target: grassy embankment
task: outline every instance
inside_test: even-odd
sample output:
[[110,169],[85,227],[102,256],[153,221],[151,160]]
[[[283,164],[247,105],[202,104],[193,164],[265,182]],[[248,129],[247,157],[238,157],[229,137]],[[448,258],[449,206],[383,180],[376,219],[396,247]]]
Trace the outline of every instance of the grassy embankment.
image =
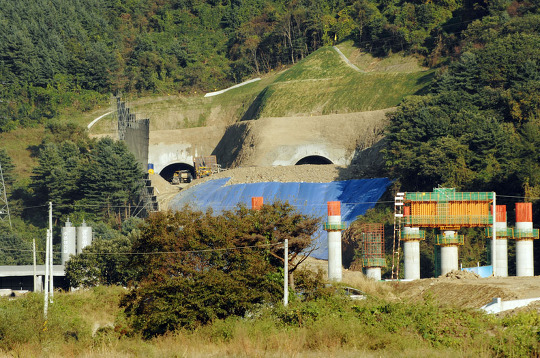
[[[135,99],[127,98],[128,103],[139,118],[151,118],[151,129],[171,129],[195,127],[207,125],[226,125],[242,119],[253,119],[261,117],[302,116],[375,110],[396,106],[406,96],[422,90],[432,78],[433,71],[426,71],[417,64],[415,59],[397,54],[385,59],[374,59],[369,55],[361,53],[351,42],[346,42],[338,46],[361,69],[372,72],[359,73],[347,66],[331,47],[322,48],[286,70],[267,74],[259,81],[226,92],[217,96],[205,98],[200,94],[193,92],[190,96],[170,95],[151,96]],[[39,145],[43,134],[43,127],[39,126],[0,134],[0,146],[7,149],[16,166],[16,173],[21,178],[29,177],[36,160],[31,157],[32,147]],[[79,113],[67,108],[56,120],[73,122],[86,127],[93,119],[115,109],[114,103],[102,103],[99,107],[91,111]],[[114,132],[113,116],[109,115],[101,120],[90,131],[94,134]]]
[[408,356],[453,357],[533,356],[540,353],[538,339],[540,319],[536,312],[526,312],[499,318],[486,315],[477,311],[449,306],[427,298],[421,303],[404,302],[397,299],[386,299],[394,294],[390,283],[356,282],[356,286],[372,293],[367,300],[353,301],[340,295],[309,302],[292,302],[287,309],[280,306],[262,308],[249,318],[232,318],[217,321],[194,331],[183,330],[147,341],[143,340],[129,329],[118,303],[124,289],[117,287],[103,287],[70,293],[56,293],[50,308],[48,321],[44,323],[42,311],[42,295],[32,294],[16,299],[0,298],[0,354],[25,357],[69,357],[74,356],[97,357],[195,357],[200,356],[263,357],[293,356],[326,357],[330,356],[351,357],[365,356],[374,357]]
[[[317,51],[278,76],[278,78],[259,95],[259,106],[258,117],[272,117],[322,115],[336,113],[361,112],[387,108],[395,106],[406,96],[417,93],[427,86],[433,77],[433,71],[424,71],[418,67],[414,72],[399,72],[391,71],[391,66],[381,66],[370,72],[358,72],[345,64],[334,49],[326,47]],[[386,61],[390,63],[405,61],[404,66],[412,60],[396,55]],[[356,53],[352,50],[347,51],[348,47],[344,46],[345,52]],[[354,55],[358,60],[362,56]]]
[[[376,59],[356,49],[351,42],[346,42],[338,46],[346,55],[350,55],[357,66],[370,72],[358,73],[344,63],[335,50],[329,47],[320,49],[288,69],[263,75],[262,80],[226,92],[217,96],[205,98],[195,93],[189,97],[173,95],[143,98],[127,102],[141,118],[151,118],[152,129],[168,129],[185,128],[209,125],[227,125],[243,119],[253,119],[261,117],[305,116],[338,113],[345,113],[376,110],[396,106],[404,97],[418,92],[425,88],[431,80],[434,72],[418,66],[417,59],[396,54],[384,59]],[[92,131],[97,132],[109,130],[112,126],[104,121]],[[378,65],[369,64],[375,61]]]

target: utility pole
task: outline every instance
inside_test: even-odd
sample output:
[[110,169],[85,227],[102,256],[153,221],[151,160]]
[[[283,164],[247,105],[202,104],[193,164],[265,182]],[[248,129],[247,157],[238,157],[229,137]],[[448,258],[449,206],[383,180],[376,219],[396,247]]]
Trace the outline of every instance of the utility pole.
[[288,304],[288,239],[285,239],[284,246],[284,297],[283,299],[285,308]]
[[48,309],[49,297],[49,246],[49,242],[50,232],[51,231],[47,230],[46,241],[46,246],[45,244],[46,251],[45,266],[44,287],[44,313],[45,321],[47,318]]
[[45,284],[44,291],[45,289],[44,300],[44,316],[46,320],[47,318],[49,299],[49,292],[51,297],[51,304],[54,289],[52,279],[53,276],[52,271],[53,268],[51,262],[52,264],[52,202],[49,202],[49,227],[47,231],[46,241],[45,246],[46,250],[45,267]]
[[33,292],[36,292],[37,290],[37,277],[36,258],[36,251],[35,238],[33,238],[33,243],[32,247],[33,255],[33,285],[34,287]]
[[51,302],[52,304],[52,299],[54,295],[53,273],[53,237],[52,216],[52,202],[49,202],[49,230],[50,234],[49,247],[50,256],[49,254],[50,262],[48,263],[50,266],[50,276],[49,280],[50,286],[50,292]]
[[11,229],[12,227],[9,209],[5,184],[2,168],[1,163],[0,164],[0,221],[6,220],[6,218],[9,223]]

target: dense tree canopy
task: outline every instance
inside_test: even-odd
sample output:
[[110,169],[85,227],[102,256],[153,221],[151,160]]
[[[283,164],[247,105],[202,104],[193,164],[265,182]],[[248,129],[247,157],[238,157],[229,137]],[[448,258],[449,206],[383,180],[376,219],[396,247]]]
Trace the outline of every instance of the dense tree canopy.
[[143,220],[133,217],[124,221],[120,231],[113,230],[109,228],[104,224],[94,223],[89,223],[94,229],[94,239],[91,245],[85,248],[81,254],[71,257],[66,263],[66,277],[70,287],[90,287],[102,285],[120,285],[127,286],[136,276],[136,268],[131,265],[131,260],[130,256],[133,242],[137,240],[140,232],[138,227]]
[[12,160],[5,149],[1,148],[0,149],[0,164],[5,185],[8,186],[12,184],[13,184],[14,180],[15,180],[13,172],[13,170],[15,167]]
[[459,52],[461,34],[475,18],[489,17],[492,23],[500,22],[506,16],[524,16],[539,10],[535,2],[502,0],[494,2],[489,1],[351,0],[279,0],[205,1],[137,0],[130,1],[0,0],[0,99],[0,131],[10,130],[19,125],[27,125],[55,117],[65,107],[87,110],[106,98],[109,92],[152,92],[206,90],[225,87],[253,75],[295,62],[322,46],[334,44],[347,38],[354,39],[358,46],[378,55],[404,50],[422,56],[432,65]]
[[[143,185],[142,178],[143,174],[141,166],[127,148],[125,143],[107,138],[96,140],[91,140],[84,134],[77,131],[76,127],[66,127],[53,125],[48,128],[55,136],[45,137],[38,154],[38,165],[34,168],[31,186],[34,192],[34,204],[39,205],[52,201],[59,216],[66,216],[78,211],[83,212],[89,217],[100,214],[124,213],[130,204],[134,209],[138,203],[139,192]],[[68,136],[73,140],[65,140]]]
[[535,32],[528,31],[504,34],[477,49],[465,53],[437,80],[430,95],[408,98],[392,116],[388,134],[390,146],[387,157],[389,167],[393,175],[402,179],[402,183],[409,190],[429,190],[438,184],[465,190],[495,190],[502,193],[523,193],[527,195],[540,188],[540,174],[538,160],[540,100],[538,96],[540,85],[540,36]]
[[[288,237],[292,258],[310,246],[312,236],[319,224],[319,220],[299,214],[289,204],[275,203],[271,205],[264,205],[259,212],[240,207],[217,216],[208,213],[194,212],[188,208],[174,213],[157,213],[148,219],[142,229],[140,239],[134,242],[133,249],[135,253],[133,265],[137,270],[139,283],[123,300],[126,313],[132,320],[134,327],[148,337],[181,327],[193,327],[232,315],[242,316],[256,304],[277,302],[282,296],[283,268],[283,240]],[[291,265],[291,270],[297,268]]]

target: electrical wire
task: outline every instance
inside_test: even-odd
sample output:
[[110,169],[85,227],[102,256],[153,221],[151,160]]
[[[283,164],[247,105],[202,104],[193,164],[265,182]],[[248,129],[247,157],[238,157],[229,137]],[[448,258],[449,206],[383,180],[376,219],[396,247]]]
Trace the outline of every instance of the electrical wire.
[[[229,251],[245,249],[252,248],[263,248],[284,245],[281,241],[280,243],[267,244],[253,245],[232,247],[224,248],[204,249],[194,250],[172,251],[143,252],[121,252],[117,253],[109,252],[84,252],[79,255],[112,255],[137,256],[152,255],[175,254],[193,253],[208,252]],[[34,251],[30,249],[14,249],[0,248],[0,251],[32,252]],[[41,250],[36,250],[35,253],[45,253],[45,251]],[[61,254],[62,252],[57,251],[53,251],[53,254]]]
[[[139,200],[138,204],[126,205],[114,205],[92,204],[57,204],[55,205],[53,201],[53,209],[64,208],[71,208],[75,207],[88,208],[122,208],[120,209],[131,208],[135,209],[137,208],[144,207],[144,205],[138,205],[142,203],[142,200]],[[388,203],[392,203],[395,201],[368,201],[364,202],[341,202],[341,205],[360,205],[369,204]],[[318,204],[299,204],[295,203],[293,204],[289,203],[290,206],[297,207],[313,207],[326,206],[326,203]],[[26,206],[18,207],[22,210],[37,208],[44,208],[48,207],[48,204],[44,204],[42,205],[30,206]],[[213,205],[212,208],[237,208],[239,205]]]

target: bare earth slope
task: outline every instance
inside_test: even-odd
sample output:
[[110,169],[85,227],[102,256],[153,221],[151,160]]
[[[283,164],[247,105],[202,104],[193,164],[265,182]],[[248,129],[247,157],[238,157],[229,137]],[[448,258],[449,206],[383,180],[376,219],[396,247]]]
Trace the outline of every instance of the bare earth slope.
[[231,185],[245,183],[270,182],[329,182],[337,180],[346,180],[352,178],[352,174],[349,169],[340,166],[332,165],[302,165],[300,166],[253,167],[241,167],[224,171],[205,178],[195,180],[186,186],[172,185],[156,174],[150,176],[154,189],[154,193],[157,197],[160,206],[160,210],[167,210],[169,201],[183,188],[191,187],[205,182],[209,180],[224,178],[232,178],[226,185]]
[[408,282],[401,282],[395,285],[400,296],[405,299],[418,300],[425,298],[429,295],[438,302],[445,303],[461,307],[478,308],[488,303],[495,297],[499,297],[503,300],[510,300],[540,297],[540,277],[504,277],[470,278],[443,277],[439,278],[425,279]]
[[[447,277],[431,278],[406,282],[402,281],[398,282],[375,282],[366,278],[361,272],[343,269],[343,281],[346,285],[350,285],[358,288],[369,294],[392,300],[412,301],[416,302],[431,299],[441,304],[470,308],[478,308],[490,302],[496,297],[500,297],[503,301],[510,300],[533,298],[540,298],[540,276],[534,277],[498,277],[480,278],[469,272],[457,271],[449,273]],[[304,262],[304,267],[315,272],[321,270],[326,275],[328,265],[327,261],[309,258]],[[540,313],[540,303],[532,303],[527,309],[537,309]]]

